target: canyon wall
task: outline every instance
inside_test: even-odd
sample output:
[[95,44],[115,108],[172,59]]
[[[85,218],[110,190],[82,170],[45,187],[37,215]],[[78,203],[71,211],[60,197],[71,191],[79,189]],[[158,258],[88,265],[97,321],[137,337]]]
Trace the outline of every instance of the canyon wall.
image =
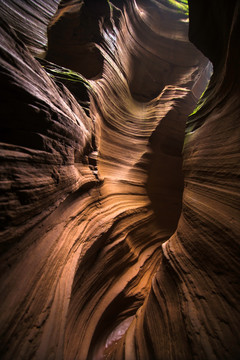
[[30,1],[18,0],[1,2],[0,52],[1,100],[0,164],[1,274],[0,354],[2,359],[128,360],[177,359],[238,359],[240,355],[239,322],[239,240],[240,236],[239,191],[240,138],[239,129],[239,21],[240,1],[183,1],[151,0],[93,1]]

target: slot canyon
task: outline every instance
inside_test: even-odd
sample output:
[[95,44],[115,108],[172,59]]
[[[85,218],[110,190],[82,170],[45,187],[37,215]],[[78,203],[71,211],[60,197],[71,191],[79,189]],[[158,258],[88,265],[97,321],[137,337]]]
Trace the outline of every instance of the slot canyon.
[[1,85],[0,176],[1,266],[0,359],[8,360],[240,360],[240,245],[240,0],[0,0],[0,71]]

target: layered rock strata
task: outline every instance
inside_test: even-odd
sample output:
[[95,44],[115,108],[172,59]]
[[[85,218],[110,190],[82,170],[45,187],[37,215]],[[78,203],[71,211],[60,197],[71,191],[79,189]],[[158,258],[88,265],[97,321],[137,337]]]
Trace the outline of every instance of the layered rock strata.
[[[51,22],[49,34],[52,38],[46,60],[41,62],[32,57],[41,55],[45,44],[46,26],[56,11],[58,3],[50,0],[43,2],[2,2],[1,7],[1,83],[3,87],[1,138],[1,218],[2,222],[1,245],[1,354],[3,359],[161,359],[237,359],[239,355],[238,317],[239,209],[239,83],[238,55],[239,2],[235,1],[230,7],[223,0],[219,5],[222,22],[214,15],[215,0],[208,5],[219,28],[211,28],[212,37],[207,38],[204,32],[200,36],[196,14],[204,9],[200,1],[189,1],[190,19],[190,38],[213,63],[214,74],[198,108],[189,119],[185,136],[186,121],[207,84],[212,70],[209,62],[188,40],[188,8],[185,1],[122,1],[116,9],[117,1],[94,8],[94,1],[63,1]],[[77,54],[77,58],[64,57],[60,50],[69,38],[68,54]],[[212,42],[220,30],[224,37],[214,53]],[[16,19],[25,19],[36,24],[36,33]],[[54,45],[54,40],[61,30],[61,38]],[[92,25],[86,30],[84,21]],[[184,162],[181,156],[184,142]],[[205,27],[212,27],[208,19]],[[76,32],[75,41],[70,35]]]

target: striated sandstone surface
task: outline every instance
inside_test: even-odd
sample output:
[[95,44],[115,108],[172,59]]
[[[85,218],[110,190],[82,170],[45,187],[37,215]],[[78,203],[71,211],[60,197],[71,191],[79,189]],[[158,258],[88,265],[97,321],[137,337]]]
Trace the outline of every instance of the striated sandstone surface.
[[[188,9],[186,1],[100,1],[61,1],[5,1],[1,3],[0,70],[3,93],[1,100],[0,164],[1,276],[0,352],[3,359],[54,359],[77,360],[124,359],[128,360],[177,359],[238,359],[240,354],[238,327],[239,319],[239,164],[240,158],[239,109],[239,0],[228,4],[224,1],[189,1],[190,20],[189,37],[199,50],[188,41]],[[189,118],[208,82],[212,71],[211,63],[202,53],[212,61],[214,70],[210,83],[197,108]],[[48,24],[49,46],[45,61],[32,56],[42,57],[45,50]],[[217,34],[221,34],[221,40],[216,44]],[[210,15],[204,17],[208,8]],[[205,20],[205,30],[201,31]]]

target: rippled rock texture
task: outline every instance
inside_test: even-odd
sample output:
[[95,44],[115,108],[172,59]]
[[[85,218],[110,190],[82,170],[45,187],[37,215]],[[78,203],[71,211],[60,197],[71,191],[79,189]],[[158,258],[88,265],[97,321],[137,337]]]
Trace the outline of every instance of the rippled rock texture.
[[[240,355],[239,320],[239,172],[240,152],[239,115],[240,111],[239,88],[239,2],[189,0],[189,13],[187,1],[145,0],[129,1],[42,1],[4,1],[0,2],[1,26],[0,34],[1,114],[0,150],[1,288],[1,359],[127,360],[178,359],[238,359]],[[196,107],[197,102],[207,85],[212,71],[209,58],[213,64],[213,74],[207,89]]]

